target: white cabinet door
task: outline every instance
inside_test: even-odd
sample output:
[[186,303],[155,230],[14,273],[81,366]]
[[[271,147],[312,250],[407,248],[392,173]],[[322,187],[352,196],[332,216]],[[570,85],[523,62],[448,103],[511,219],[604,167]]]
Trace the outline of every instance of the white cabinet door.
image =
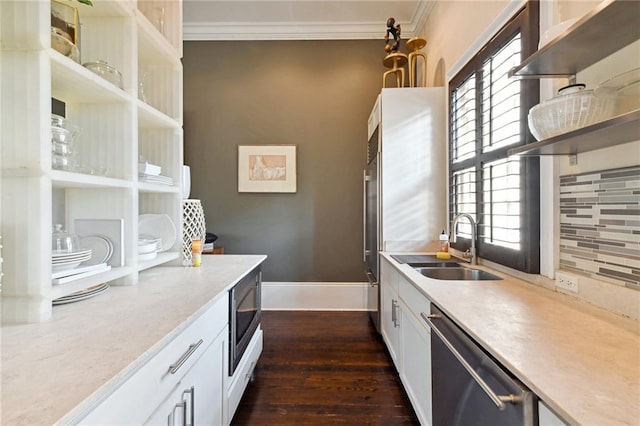
[[396,367],[399,371],[399,339],[400,315],[398,291],[398,273],[386,260],[381,259],[380,287],[381,295],[381,301],[380,305],[381,313],[381,333]]
[[422,425],[432,425],[432,405],[431,398],[432,394],[431,381],[431,355],[430,332],[408,308],[405,304],[401,303],[402,316],[403,322],[400,328],[401,354],[401,367],[400,376],[413,407]]
[[414,409],[422,425],[432,425],[431,353],[430,329],[421,317],[421,313],[429,314],[430,310],[430,300],[396,270],[398,295],[400,305],[399,309],[402,320],[399,329],[399,361],[397,365],[401,380]]
[[160,425],[164,426],[183,425],[224,425],[223,410],[225,396],[225,380],[226,375],[224,358],[227,350],[227,333],[223,330],[198,361],[185,375],[169,395],[144,424],[149,425]]

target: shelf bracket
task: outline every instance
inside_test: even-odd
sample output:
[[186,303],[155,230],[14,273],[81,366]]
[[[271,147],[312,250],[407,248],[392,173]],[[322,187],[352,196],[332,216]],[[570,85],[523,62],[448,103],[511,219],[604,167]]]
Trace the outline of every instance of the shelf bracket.
[[577,154],[571,154],[568,156],[569,162],[569,164],[573,166],[578,164]]

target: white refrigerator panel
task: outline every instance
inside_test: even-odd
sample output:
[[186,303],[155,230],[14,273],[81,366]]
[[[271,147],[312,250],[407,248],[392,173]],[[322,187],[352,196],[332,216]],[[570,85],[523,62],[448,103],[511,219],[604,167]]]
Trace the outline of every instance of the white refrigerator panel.
[[438,251],[438,237],[442,230],[447,228],[446,213],[447,209],[446,194],[447,177],[446,170],[446,134],[445,89],[440,87],[426,88],[391,88],[382,90],[379,100],[381,141],[379,169],[380,191],[380,249],[386,251]]

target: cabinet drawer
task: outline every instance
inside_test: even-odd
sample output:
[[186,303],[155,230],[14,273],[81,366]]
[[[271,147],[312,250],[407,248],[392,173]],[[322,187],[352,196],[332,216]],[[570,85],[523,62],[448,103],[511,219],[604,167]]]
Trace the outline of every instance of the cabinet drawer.
[[153,415],[144,424],[161,426],[187,424],[194,425],[223,425],[223,396],[225,392],[224,376],[226,372],[223,367],[227,349],[227,333],[225,329],[208,348],[195,364],[184,376],[168,396],[161,404]]
[[228,297],[226,293],[214,305],[191,324],[147,362],[87,416],[82,420],[80,424],[142,424],[173,389],[187,372],[202,355],[221,331],[226,330],[228,321]]
[[427,328],[429,328],[420,317],[420,313],[423,312],[429,315],[430,309],[430,300],[402,276],[399,277],[399,296],[417,319]]
[[263,333],[261,328],[258,328],[244,354],[242,359],[230,381],[228,392],[228,418],[231,420],[240,401],[253,372],[263,348]]

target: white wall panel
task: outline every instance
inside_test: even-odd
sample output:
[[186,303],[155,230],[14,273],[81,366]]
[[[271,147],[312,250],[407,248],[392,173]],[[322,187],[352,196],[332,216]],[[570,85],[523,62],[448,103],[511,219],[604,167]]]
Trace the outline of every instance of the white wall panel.
[[357,283],[351,282],[347,283],[333,282],[262,282],[262,310],[343,310],[362,311],[367,310],[366,295],[369,283]]

